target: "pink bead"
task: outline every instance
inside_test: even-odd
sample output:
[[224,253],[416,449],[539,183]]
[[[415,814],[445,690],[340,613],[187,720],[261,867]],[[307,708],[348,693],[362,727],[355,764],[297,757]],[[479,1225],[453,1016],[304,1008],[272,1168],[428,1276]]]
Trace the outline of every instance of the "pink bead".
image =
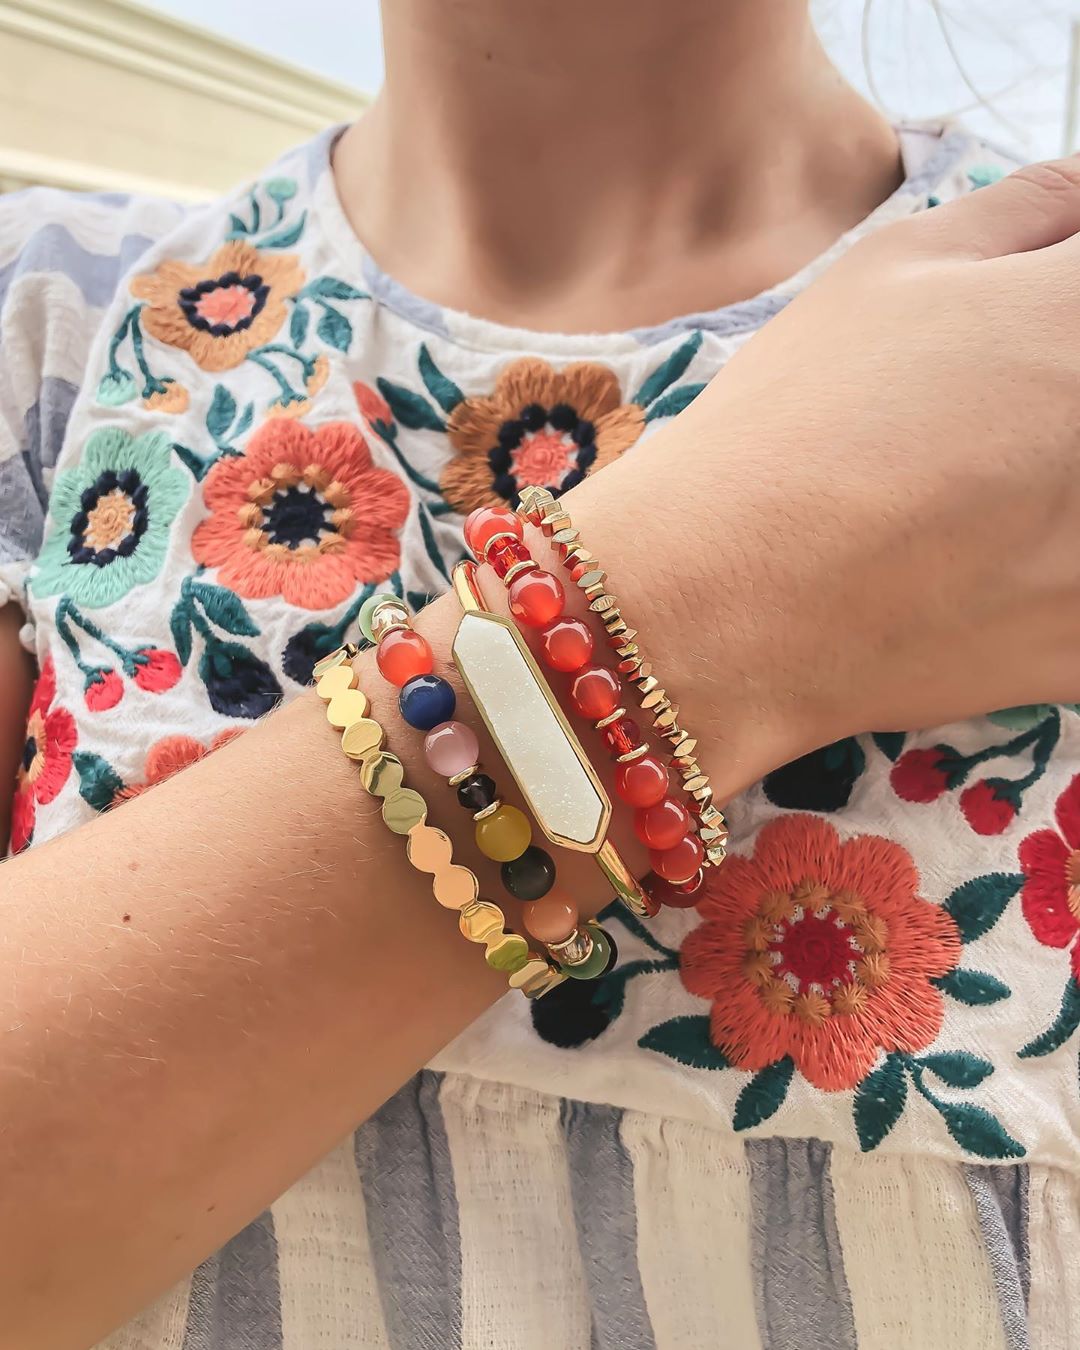
[[476,765],[479,759],[479,744],[475,733],[466,725],[458,721],[449,721],[437,725],[426,735],[424,745],[426,759],[433,771],[448,779]]
[[523,914],[525,926],[528,932],[539,941],[545,943],[555,943],[563,941],[571,935],[578,926],[579,918],[578,908],[565,892],[556,886],[543,898],[524,906]]

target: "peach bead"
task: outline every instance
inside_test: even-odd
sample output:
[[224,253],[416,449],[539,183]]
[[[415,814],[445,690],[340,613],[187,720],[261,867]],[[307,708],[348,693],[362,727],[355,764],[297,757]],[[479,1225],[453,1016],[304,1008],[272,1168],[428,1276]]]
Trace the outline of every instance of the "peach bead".
[[567,893],[557,887],[540,899],[524,906],[524,924],[531,936],[544,943],[557,943],[565,940],[575,931],[579,922],[579,910]]
[[393,629],[382,637],[376,650],[376,660],[379,670],[387,681],[400,688],[416,676],[430,674],[433,670],[434,661],[432,649],[424,637],[410,629]]

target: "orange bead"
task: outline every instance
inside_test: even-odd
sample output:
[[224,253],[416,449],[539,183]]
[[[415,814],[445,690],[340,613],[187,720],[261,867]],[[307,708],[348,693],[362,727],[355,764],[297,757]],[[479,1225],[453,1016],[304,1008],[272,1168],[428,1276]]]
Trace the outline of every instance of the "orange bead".
[[434,663],[432,649],[424,637],[410,629],[393,629],[380,640],[376,653],[377,665],[384,678],[397,687],[402,687],[413,677],[432,673]]
[[576,711],[584,718],[594,721],[610,716],[618,706],[622,683],[610,668],[598,665],[590,665],[581,670],[573,680],[570,690],[570,699]]
[[592,633],[586,624],[579,619],[564,616],[547,626],[540,634],[541,654],[546,664],[552,669],[566,673],[572,673],[581,669],[591,657],[594,645]]
[[668,768],[655,756],[646,754],[638,759],[616,766],[615,786],[618,796],[629,805],[638,808],[651,808],[665,797],[669,784]]
[[562,614],[565,602],[565,593],[561,582],[551,573],[542,569],[535,569],[517,576],[508,588],[508,601],[511,612],[518,623],[524,626],[538,628],[545,627]]
[[579,922],[578,908],[566,893],[556,887],[544,897],[524,907],[523,917],[525,926],[530,935],[544,943],[557,943],[565,940],[575,931]]
[[516,513],[505,507],[482,506],[472,511],[467,518],[464,527],[465,542],[476,558],[483,560],[488,542],[495,535],[503,533],[511,533],[518,539],[523,538],[523,525]]
[[678,885],[687,883],[695,877],[702,864],[704,852],[700,839],[695,834],[687,834],[672,848],[664,850],[650,850],[650,864],[654,872],[664,880]]
[[666,796],[655,804],[635,812],[634,821],[635,833],[642,843],[651,849],[665,850],[674,847],[684,836],[690,827],[690,816],[685,806],[673,798]]

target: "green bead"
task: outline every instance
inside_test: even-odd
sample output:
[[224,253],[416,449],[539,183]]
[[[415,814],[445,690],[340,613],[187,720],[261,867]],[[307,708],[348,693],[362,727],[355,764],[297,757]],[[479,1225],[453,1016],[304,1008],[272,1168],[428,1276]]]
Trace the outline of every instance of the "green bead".
[[376,609],[381,605],[391,602],[400,605],[404,603],[394,593],[375,593],[365,601],[358,614],[358,623],[363,636],[372,643],[375,639],[372,624],[372,620]]
[[592,926],[589,931],[593,939],[593,949],[586,961],[577,965],[561,965],[561,970],[570,978],[578,980],[587,980],[596,978],[603,974],[607,968],[611,954],[611,947],[609,939],[602,929]]

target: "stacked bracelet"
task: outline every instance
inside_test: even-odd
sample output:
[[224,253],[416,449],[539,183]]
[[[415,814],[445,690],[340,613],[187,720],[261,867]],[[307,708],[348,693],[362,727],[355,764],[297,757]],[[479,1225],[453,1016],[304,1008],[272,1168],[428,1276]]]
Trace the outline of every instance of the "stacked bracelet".
[[421,794],[404,785],[404,769],[398,757],[384,750],[385,731],[369,714],[369,704],[351,664],[357,648],[346,645],[318,662],[314,669],[317,695],[327,704],[327,720],[340,732],[343,751],[352,760],[359,762],[361,783],[368,794],[382,800],[382,818],[390,830],[407,838],[407,857],[413,868],[432,875],[432,891],[439,904],[458,913],[460,929],[465,937],[484,946],[487,964],[508,974],[510,986],[533,998],[542,995],[566,978],[556,966],[530,949],[525,939],[507,930],[505,916],[498,906],[479,896],[479,882],[471,869],[453,862],[452,843],[445,833],[427,823],[428,806]]
[[[425,638],[413,629],[408,608],[396,594],[373,595],[360,611],[359,624],[364,637],[376,644],[376,661],[382,675],[400,690],[399,701],[404,719],[425,733],[424,750],[428,765],[454,788],[460,805],[473,814],[477,847],[485,856],[501,865],[502,884],[514,898],[524,902],[523,916],[528,933],[547,946],[567,976],[587,980],[602,975],[612,966],[618,954],[608,933],[594,925],[582,925],[576,904],[564,892],[554,889],[556,865],[549,852],[532,844],[532,826],[524,812],[500,801],[495,781],[481,769],[478,738],[467,724],[453,719],[457,699],[451,686],[433,673],[434,655]],[[422,680],[428,693],[426,701],[418,705],[412,682]],[[434,711],[447,714],[446,719],[431,726]]]

